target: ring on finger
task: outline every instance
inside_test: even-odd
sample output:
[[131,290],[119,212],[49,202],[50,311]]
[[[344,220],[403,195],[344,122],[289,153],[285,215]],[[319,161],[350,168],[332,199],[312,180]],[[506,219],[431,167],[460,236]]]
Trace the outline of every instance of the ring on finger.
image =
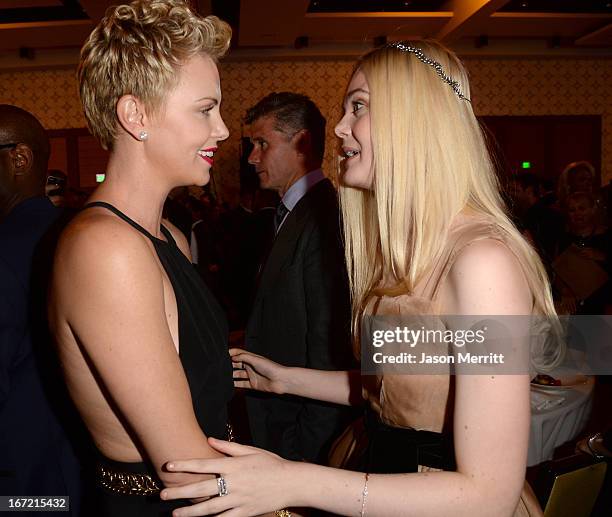
[[228,495],[228,490],[226,481],[222,475],[220,475],[217,479],[218,496],[221,497]]

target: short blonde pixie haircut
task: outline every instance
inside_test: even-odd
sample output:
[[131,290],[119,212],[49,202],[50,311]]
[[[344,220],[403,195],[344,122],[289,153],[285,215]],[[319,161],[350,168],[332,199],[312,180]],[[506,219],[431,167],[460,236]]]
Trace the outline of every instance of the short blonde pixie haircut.
[[104,149],[111,150],[118,133],[116,110],[117,102],[123,95],[132,94],[143,102],[149,114],[153,115],[162,108],[165,95],[177,85],[179,67],[195,55],[204,54],[216,61],[226,53],[229,47],[231,35],[231,26],[214,16],[201,17],[192,10],[187,0],[137,0],[127,5],[113,6],[108,9],[104,17],[87,39],[82,49],[77,73],[81,100],[90,131],[97,138]]

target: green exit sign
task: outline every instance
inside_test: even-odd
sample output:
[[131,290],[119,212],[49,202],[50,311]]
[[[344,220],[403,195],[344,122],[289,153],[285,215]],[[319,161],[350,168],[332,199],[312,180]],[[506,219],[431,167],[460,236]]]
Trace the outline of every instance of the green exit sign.
[[96,182],[98,183],[102,183],[105,179],[105,174],[103,173],[99,173],[101,174],[96,174]]
[[523,161],[522,164],[522,168],[525,169],[530,169],[531,167],[531,162],[527,161]]

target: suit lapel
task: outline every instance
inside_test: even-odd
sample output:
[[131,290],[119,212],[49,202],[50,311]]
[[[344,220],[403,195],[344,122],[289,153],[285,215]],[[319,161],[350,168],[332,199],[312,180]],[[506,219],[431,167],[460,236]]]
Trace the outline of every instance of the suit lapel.
[[295,246],[297,239],[300,237],[301,229],[305,223],[307,212],[306,203],[302,203],[304,197],[287,216],[279,232],[274,241],[262,270],[261,277],[254,303],[255,306],[270,288],[275,285],[276,279],[286,264],[290,262],[293,255],[291,251]]
[[271,287],[275,285],[276,279],[286,264],[292,260],[293,256],[292,251],[301,235],[303,226],[305,225],[311,208],[312,203],[315,203],[319,192],[322,192],[329,180],[326,178],[311,188],[300,200],[294,208],[287,216],[280,230],[273,243],[262,271],[260,280],[254,302],[253,307],[257,306],[261,299]]

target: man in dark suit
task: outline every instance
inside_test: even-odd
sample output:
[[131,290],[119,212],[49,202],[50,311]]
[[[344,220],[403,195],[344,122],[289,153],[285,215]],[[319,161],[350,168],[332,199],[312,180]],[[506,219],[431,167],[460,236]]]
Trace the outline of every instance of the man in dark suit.
[[51,266],[53,247],[56,236],[52,231],[59,222],[60,212],[44,194],[50,144],[43,126],[29,113],[12,105],[0,105],[0,494],[18,496],[69,496],[72,515],[79,515],[80,467],[64,424],[76,425],[73,421],[66,422],[72,415],[62,379],[54,365],[54,354],[46,323],[46,281]]
[[[246,331],[246,345],[249,350],[288,366],[322,369],[346,369],[352,365],[350,339],[350,302],[340,229],[337,195],[333,185],[321,172],[325,135],[325,120],[314,103],[303,95],[285,92],[270,94],[247,111],[246,121],[251,127],[251,140],[254,146],[248,161],[255,166],[262,188],[277,191],[281,199],[274,221],[275,237],[258,275],[258,284]],[[249,393],[246,399],[251,433],[255,445],[272,451],[288,459],[324,462],[330,443],[346,424],[347,410],[323,403],[305,399]]]

